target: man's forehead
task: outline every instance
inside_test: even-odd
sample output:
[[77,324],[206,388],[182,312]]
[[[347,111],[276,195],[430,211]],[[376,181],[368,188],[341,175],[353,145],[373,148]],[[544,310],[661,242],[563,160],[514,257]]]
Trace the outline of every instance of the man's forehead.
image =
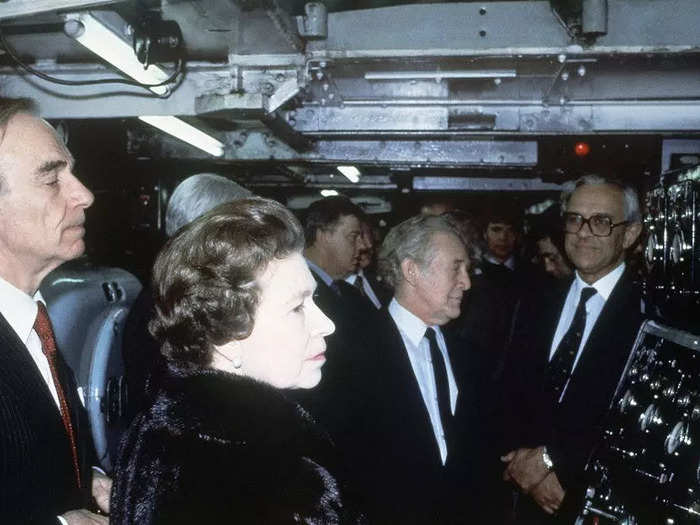
[[616,186],[609,184],[598,184],[596,185],[585,185],[576,189],[571,196],[567,210],[572,211],[577,211],[573,208],[581,208],[594,213],[601,213],[613,215],[617,212],[622,212],[624,207],[624,196],[622,190]]
[[466,258],[466,248],[464,244],[456,234],[445,232],[437,232],[432,235],[430,240],[432,249],[444,254],[455,260]]

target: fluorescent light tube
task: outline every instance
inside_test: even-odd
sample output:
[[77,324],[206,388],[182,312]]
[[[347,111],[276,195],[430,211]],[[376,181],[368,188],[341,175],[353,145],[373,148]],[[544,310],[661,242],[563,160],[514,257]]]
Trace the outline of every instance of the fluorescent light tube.
[[358,183],[360,175],[360,171],[354,166],[337,166],[337,170],[353,183]]
[[338,196],[338,192],[336,190],[326,189],[325,189],[320,191],[321,195],[324,197]]
[[[131,44],[91,14],[86,12],[68,14],[64,16],[65,23],[64,28],[65,33],[136,81],[146,84],[154,84],[165,81],[170,75],[156,65],[149,65],[147,69],[138,59]],[[159,95],[166,95],[169,91],[169,87],[165,85],[147,88]]]
[[518,76],[516,70],[447,70],[443,71],[384,71],[366,72],[363,77],[367,80],[417,80],[422,79],[431,80],[454,79],[473,79],[496,78],[514,78]]
[[173,136],[198,148],[216,157],[221,157],[224,153],[224,144],[218,140],[177,117],[171,116],[139,116],[138,118],[144,122],[153,126]]

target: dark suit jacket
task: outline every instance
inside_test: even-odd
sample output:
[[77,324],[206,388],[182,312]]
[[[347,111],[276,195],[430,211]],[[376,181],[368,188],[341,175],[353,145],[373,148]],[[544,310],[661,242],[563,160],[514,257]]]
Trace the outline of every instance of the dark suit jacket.
[[569,288],[550,293],[542,292],[538,297],[525,300],[519,308],[512,339],[506,376],[506,418],[504,423],[505,449],[546,445],[555,466],[556,474],[567,493],[565,505],[578,505],[579,492],[584,482],[583,470],[590,454],[600,436],[603,420],[642,321],[640,310],[640,293],[628,272],[624,273],[613,290],[589,336],[561,403],[554,402],[543,388],[551,344]]
[[380,303],[381,307],[387,307],[393,296],[393,291],[382,281],[378,277],[373,271],[365,271],[364,275],[378,299]]
[[456,446],[449,449],[446,467],[442,465],[429,417],[399,331],[387,310],[383,309],[380,314],[374,340],[343,355],[342,369],[346,372],[326,398],[318,417],[327,428],[352,469],[351,476],[361,493],[355,497],[363,503],[371,523],[476,523],[473,504],[482,485],[482,448],[480,444],[481,430],[477,413],[477,403],[467,359],[467,348],[462,341],[447,340],[451,363],[459,389],[459,394],[454,427]]
[[345,395],[344,389],[350,380],[346,377],[351,371],[347,364],[353,361],[356,349],[365,347],[369,338],[374,333],[378,312],[367,299],[363,297],[349,284],[344,287],[342,296],[327,285],[311,268],[310,270],[317,282],[317,287],[313,298],[317,306],[335,323],[335,332],[326,338],[326,362],[322,370],[322,378],[320,384],[313,389],[301,389],[290,391],[288,395],[318,418],[321,413],[326,417],[342,417],[334,412],[327,412],[327,407],[334,402],[340,394]]
[[76,436],[82,482],[86,490],[80,491],[76,486],[69,441],[58,409],[49,390],[28,351],[4,317],[0,316],[0,523],[7,524],[22,523],[58,523],[56,516],[68,510],[88,507],[92,463],[96,465],[87,416],[79,400],[73,375],[59,353],[58,370],[72,417],[72,423]]

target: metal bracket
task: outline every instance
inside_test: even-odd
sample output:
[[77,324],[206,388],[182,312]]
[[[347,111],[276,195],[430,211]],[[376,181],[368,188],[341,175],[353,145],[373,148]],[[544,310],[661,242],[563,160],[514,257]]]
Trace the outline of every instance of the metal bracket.
[[328,32],[328,13],[325,5],[320,2],[310,2],[305,5],[305,15],[297,17],[297,22],[299,34],[304,38],[309,39],[323,39],[327,38]]

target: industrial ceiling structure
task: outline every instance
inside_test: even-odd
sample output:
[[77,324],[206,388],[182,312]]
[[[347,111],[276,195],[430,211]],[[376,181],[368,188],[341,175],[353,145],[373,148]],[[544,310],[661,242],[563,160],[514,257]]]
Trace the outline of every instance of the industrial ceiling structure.
[[[335,171],[338,164],[358,167],[362,187],[384,189],[401,187],[396,178],[408,175],[413,189],[466,190],[555,190],[563,167],[551,160],[552,144],[568,144],[577,138],[613,144],[622,135],[630,158],[648,154],[649,143],[659,146],[657,172],[670,167],[672,154],[698,153],[700,124],[700,3],[695,0],[599,0],[424,3],[377,3],[315,2],[305,4],[278,0],[160,0],[140,1],[52,0],[0,0],[0,28],[10,53],[0,56],[0,93],[6,96],[31,96],[39,101],[42,113],[52,119],[120,119],[128,136],[128,152],[139,157],[210,162],[214,165],[275,165],[258,176],[257,184],[342,187],[354,184]],[[141,71],[126,76],[114,67],[115,59],[96,53],[88,40],[96,26],[127,44],[126,51],[139,61]],[[208,153],[154,128],[160,117],[174,117],[207,134],[213,142]],[[149,87],[111,83],[76,85],[62,84],[135,76],[143,84],[166,83]],[[52,77],[46,81],[27,69]]]

